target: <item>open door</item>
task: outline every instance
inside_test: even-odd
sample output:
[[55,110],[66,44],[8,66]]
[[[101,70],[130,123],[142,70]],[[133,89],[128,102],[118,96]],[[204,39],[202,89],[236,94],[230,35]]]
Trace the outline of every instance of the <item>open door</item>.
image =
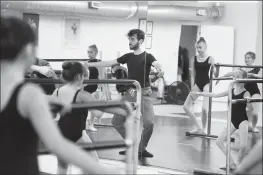
[[[223,64],[233,64],[234,62],[234,27],[225,26],[211,25],[201,25],[203,26],[199,26],[197,34],[197,41],[200,37],[204,37],[207,43],[208,48],[207,49],[209,55],[213,57],[216,61],[217,62]],[[213,92],[218,93],[216,92],[221,92],[227,90],[229,85],[231,81],[227,80],[223,80],[219,82],[219,84],[215,86],[215,82],[214,80],[213,87]],[[233,68],[229,68],[221,67],[219,76],[222,76],[228,72],[233,70]],[[227,101],[227,97],[223,97],[225,98],[216,98],[212,100],[216,101]]]

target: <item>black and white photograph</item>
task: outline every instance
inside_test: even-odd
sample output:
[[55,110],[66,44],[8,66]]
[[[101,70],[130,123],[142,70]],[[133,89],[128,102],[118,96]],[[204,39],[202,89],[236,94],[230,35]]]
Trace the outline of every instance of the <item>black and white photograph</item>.
[[146,28],[146,34],[148,35],[152,35],[153,33],[153,21],[147,21],[147,25],[146,23],[147,27],[146,26],[147,30]]
[[262,92],[262,68],[262,1],[122,1],[1,1],[1,71],[0,160],[0,174],[60,175],[81,174],[173,175],[262,175]]
[[75,46],[79,44],[80,40],[80,19],[66,18],[64,20],[64,35],[65,39],[64,37],[65,42],[64,44],[66,45]]
[[27,13],[23,13],[23,20],[29,24],[33,29],[34,31],[35,29],[36,35],[37,36],[38,36],[39,30],[39,14],[33,14]]

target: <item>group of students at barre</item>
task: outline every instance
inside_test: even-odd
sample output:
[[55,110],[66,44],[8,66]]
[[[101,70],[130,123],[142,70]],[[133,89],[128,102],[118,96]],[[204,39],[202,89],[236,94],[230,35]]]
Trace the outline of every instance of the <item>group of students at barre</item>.
[[[58,157],[58,166],[57,170],[58,174],[66,174],[68,170],[68,165],[72,164],[76,165],[86,172],[93,174],[122,174],[125,169],[115,168],[108,168],[99,163],[99,158],[96,151],[87,152],[78,147],[76,143],[92,143],[85,130],[88,111],[93,115],[92,122],[95,116],[102,116],[103,112],[116,115],[112,122],[115,127],[123,138],[125,135],[125,129],[123,125],[127,111],[120,107],[111,107],[99,110],[75,109],[71,109],[72,104],[84,103],[97,101],[99,99],[93,94],[97,89],[98,85],[86,86],[83,84],[84,80],[89,78],[92,65],[92,63],[83,63],[75,61],[65,61],[62,65],[62,70],[61,75],[65,83],[63,86],[56,86],[50,95],[46,95],[37,85],[25,81],[25,73],[33,65],[36,60],[36,55],[37,39],[34,31],[27,23],[22,20],[12,17],[1,17],[1,103],[1,109],[0,136],[2,139],[0,146],[0,174],[11,173],[39,174],[39,170],[37,157],[38,153],[38,138],[42,141],[47,148]],[[207,43],[203,37],[197,43],[197,51],[200,54],[193,59],[192,66],[194,69],[195,84],[184,105],[184,110],[195,124],[196,128],[192,133],[203,133],[206,126],[207,118],[208,100],[204,97],[202,123],[203,127],[200,127],[191,108],[195,100],[200,96],[217,98],[229,95],[228,91],[217,93],[209,93],[209,72],[212,65],[216,65],[216,61],[211,57],[206,54]],[[230,169],[236,169],[236,173],[245,171],[253,162],[263,158],[259,156],[250,156],[256,152],[252,150],[246,157],[246,148],[248,141],[248,131],[258,132],[256,126],[261,105],[258,101],[250,103],[232,103],[231,134],[238,130],[240,138],[240,146],[237,164],[230,156]],[[146,84],[143,88],[143,100],[150,102],[143,104],[147,115],[143,118],[144,126],[144,130],[141,141],[139,145],[140,150],[138,154],[147,157],[153,157],[153,155],[145,150],[153,130],[153,122],[154,114],[150,99],[150,90]],[[245,99],[249,102],[250,99],[262,99],[259,88],[256,83],[235,83],[232,93],[233,100],[240,99]],[[227,77],[231,76],[235,79],[258,78],[262,80],[262,75],[260,75],[260,69],[253,69],[247,70],[239,68],[232,72],[225,75]],[[56,123],[49,106],[50,102],[60,104],[63,108]],[[227,137],[227,128],[222,133],[218,138],[216,143],[223,153],[228,153],[224,144]],[[150,61],[147,68],[149,72],[152,63],[158,70],[158,77],[162,77],[163,73],[158,63],[152,55],[148,53],[147,58]],[[255,54],[251,52],[245,53],[245,61],[247,65],[252,65],[255,60]],[[119,58],[120,63],[126,63],[130,54],[127,54]],[[218,66],[214,66],[214,76],[218,78],[219,72]],[[91,46],[88,51],[97,53],[97,46]],[[263,144],[259,144],[253,149],[258,149]],[[52,72],[48,73],[50,77],[55,76]],[[247,107],[252,114],[248,116]],[[91,123],[91,130],[96,130]],[[125,154],[124,150],[119,154]]]
[[[75,165],[81,169],[86,173],[97,174],[122,174],[125,168],[109,168],[104,166],[99,162],[99,158],[95,150],[87,152],[78,147],[78,143],[92,143],[86,131],[86,123],[88,112],[97,117],[102,115],[103,112],[114,114],[111,123],[124,140],[127,133],[125,129],[126,120],[129,112],[121,106],[117,107],[109,106],[99,110],[89,110],[81,108],[70,108],[73,104],[97,102],[99,98],[94,93],[98,88],[97,84],[84,85],[84,80],[91,78],[92,72],[98,75],[98,70],[94,72],[93,67],[114,67],[122,64],[126,64],[130,67],[128,75],[133,77],[131,82],[134,84],[124,86],[121,85],[116,88],[123,92],[121,101],[127,101],[128,98],[136,102],[137,94],[141,96],[141,100],[144,101],[140,107],[142,111],[137,114],[142,116],[143,122],[143,131],[141,135],[141,140],[137,147],[133,151],[140,157],[154,157],[151,153],[146,150],[149,141],[153,131],[153,123],[154,117],[149,78],[150,69],[153,65],[158,71],[157,77],[163,77],[163,72],[160,65],[153,55],[146,53],[141,46],[145,38],[145,33],[139,29],[132,29],[128,32],[129,48],[135,52],[125,54],[117,59],[103,62],[93,58],[98,54],[98,50],[94,44],[88,48],[88,54],[91,59],[85,62],[73,61],[67,61],[63,62],[61,76],[63,82],[62,86],[50,83],[44,85],[52,85],[55,87],[45,86],[41,88],[36,83],[31,83],[32,74],[40,74],[50,78],[59,79],[48,63],[36,57],[37,43],[37,37],[35,31],[24,21],[15,17],[6,17],[4,15],[1,19],[1,87],[1,122],[0,126],[2,142],[0,145],[0,174],[15,174],[19,173],[32,174],[39,174],[38,159],[38,145],[39,139],[49,151],[57,156],[58,160],[58,165],[57,172],[60,174],[67,174],[69,164]],[[58,104],[63,107],[55,121],[51,109],[50,104]],[[126,154],[127,150],[118,152],[121,156]],[[130,105],[132,110],[133,103],[125,103],[125,106]],[[45,65],[45,67],[40,67],[35,63]],[[137,84],[141,84],[138,92]],[[96,130],[90,126],[91,130]],[[27,75],[28,69],[31,69]]]
[[[90,93],[79,87],[83,86],[84,79],[89,76],[89,71],[81,62],[64,62],[62,66],[62,76],[66,83],[61,87],[56,88],[52,95],[46,95],[42,89],[37,85],[25,81],[25,73],[31,65],[35,62],[36,56],[37,39],[34,31],[27,23],[20,19],[12,17],[1,17],[1,79],[1,110],[0,135],[1,139],[0,150],[0,174],[39,174],[38,155],[38,144],[40,139],[48,149],[58,157],[58,165],[57,172],[60,174],[66,174],[68,169],[68,164],[73,164],[81,168],[84,172],[94,174],[124,174],[124,168],[110,168],[105,166],[100,163],[96,151],[87,152],[78,147],[76,143],[90,143],[91,141],[85,130],[85,126],[88,110],[86,109],[71,109],[71,104],[75,104],[88,102],[96,100]],[[110,107],[102,110],[90,110],[91,113],[105,112],[118,115],[124,117],[128,115],[126,110],[121,107]],[[64,107],[60,114],[60,119],[56,124],[49,103],[59,104]]]
[[[213,70],[214,76],[217,80],[216,84],[218,84],[220,79],[223,79],[227,77],[231,77],[235,80],[242,79],[260,79],[262,82],[262,66],[255,66],[253,67],[256,57],[255,53],[251,52],[247,52],[245,55],[245,62],[247,66],[242,66],[243,68],[233,65],[221,65],[215,61],[213,57],[209,56],[206,51],[207,47],[207,43],[202,36],[197,43],[197,49],[198,55],[193,58],[191,64],[193,69],[192,74],[195,83],[184,104],[184,109],[186,113],[194,123],[196,128],[189,133],[196,134],[200,134],[205,135],[205,130],[207,122],[208,108],[208,97],[213,98],[217,98],[230,95],[227,88],[224,92],[217,93],[209,92],[210,79],[214,78],[209,76],[209,71]],[[245,99],[247,103],[232,103],[231,120],[231,136],[237,129],[240,138],[238,159],[236,163],[230,155],[230,169],[239,171],[243,165],[241,163],[246,154],[248,139],[248,131],[258,133],[259,131],[256,127],[261,106],[262,99],[257,82],[245,82],[234,84],[232,91],[232,100]],[[191,110],[195,101],[199,96],[206,97],[203,99],[202,116],[201,115],[202,123],[202,128],[198,123],[195,115],[192,110]],[[221,151],[227,156],[227,150],[225,143],[227,140],[227,129],[226,127],[218,138],[216,142]],[[232,72],[227,73],[223,77],[219,77],[219,66],[238,67]],[[253,158],[257,160],[258,156]],[[226,167],[221,167],[222,169],[226,169]],[[253,157],[250,163],[252,162]]]

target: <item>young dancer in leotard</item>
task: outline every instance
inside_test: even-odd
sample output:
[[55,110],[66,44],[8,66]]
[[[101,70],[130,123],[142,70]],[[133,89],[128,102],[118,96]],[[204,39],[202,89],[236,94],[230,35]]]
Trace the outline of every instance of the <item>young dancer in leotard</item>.
[[[215,64],[215,60],[210,56],[208,56],[206,52],[207,47],[207,43],[202,36],[197,43],[197,51],[199,55],[194,57],[194,61],[193,59],[191,63],[192,65],[191,67],[195,69],[193,70],[192,71],[192,77],[195,77],[195,82],[194,86],[192,90],[194,92],[209,92],[209,80],[210,82],[209,72],[212,65]],[[202,134],[206,133],[204,131],[206,127],[207,122],[208,110],[208,98],[204,98],[203,100],[202,113],[202,129],[199,125],[194,114],[191,109],[192,108],[194,103],[198,97],[198,95],[191,93],[190,93],[187,98],[184,104],[184,109],[186,113],[194,123],[196,128],[195,130],[189,132],[194,133],[198,133]],[[215,69],[215,77],[217,77],[218,73]]]
[[[231,155],[230,158],[230,169],[235,169],[237,164],[241,162],[245,155],[248,141],[248,117],[246,111],[247,104],[245,103],[234,103],[236,104],[232,104],[231,125],[231,136],[237,129],[239,132],[240,139],[239,148],[238,161],[236,164],[234,161]],[[237,83],[232,90],[232,99],[239,99],[250,98],[250,94],[249,93],[245,88],[245,84],[243,83]],[[225,154],[227,153],[226,146],[225,148],[224,142],[226,141],[227,137],[227,128],[224,129],[224,130],[218,138],[216,142],[221,151]],[[215,94],[215,93],[196,92],[192,92],[192,93],[207,97],[215,97],[215,98],[227,96],[228,95],[228,91],[223,92]],[[247,73],[243,70],[240,69],[236,71],[235,70],[234,75],[235,79],[243,79],[247,77]],[[225,170],[225,167],[221,168]]]
[[[256,127],[258,119],[258,116],[260,112],[260,107],[263,105],[259,102],[255,102],[255,103],[248,104],[247,110],[249,119],[249,131],[255,132],[256,133],[260,131],[256,128]],[[249,92],[253,99],[254,98],[262,98],[261,95],[260,91],[258,87],[257,83],[246,83],[245,86],[246,90]],[[247,72],[248,78],[257,79],[257,78],[261,78],[262,80],[262,73],[261,69],[257,68],[241,68]],[[247,52],[245,55],[245,62],[247,66],[253,66],[256,58],[256,54],[253,52]],[[233,76],[233,72],[230,72],[223,76],[224,77],[229,77]],[[217,84],[219,81],[216,82],[216,83]]]
[[[64,62],[62,66],[62,78],[66,81],[65,85],[59,88],[54,91],[53,96],[56,96],[61,101],[66,104],[70,104],[97,101],[91,94],[83,90],[82,91],[83,86],[83,82],[85,77],[89,77],[89,71],[86,70],[81,63],[77,62]],[[79,142],[90,143],[91,141],[85,130],[86,126],[86,122],[88,110],[84,109],[73,109],[71,112],[61,116],[58,122],[60,128],[62,133],[65,137],[71,141],[75,142]],[[68,168],[68,164],[58,158],[58,174],[63,174],[67,173]],[[109,108],[102,111],[114,114],[120,115],[124,117],[126,113],[123,109],[119,108]],[[93,157],[97,160],[99,159],[97,154],[94,150],[91,153]],[[95,112],[98,110],[91,110],[91,112]]]

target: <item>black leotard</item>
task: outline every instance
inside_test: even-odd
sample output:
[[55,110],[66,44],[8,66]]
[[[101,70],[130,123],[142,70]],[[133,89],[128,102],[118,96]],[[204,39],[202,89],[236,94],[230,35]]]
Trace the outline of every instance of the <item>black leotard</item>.
[[[89,67],[90,74],[89,79],[98,79],[99,75],[99,71],[98,70],[96,67]],[[98,87],[98,85],[96,84],[91,84],[89,85],[89,84],[84,87],[84,91],[86,91],[90,93],[96,92],[96,91]],[[87,60],[87,62],[99,62],[102,60],[96,59],[91,59]]]
[[0,136],[1,140],[0,147],[0,175],[15,174],[39,174],[38,160],[37,158],[38,138],[33,127],[31,122],[25,117],[21,116],[18,110],[18,97],[22,86],[26,84],[24,83],[17,85],[8,103],[5,108],[0,114],[0,120],[1,118],[0,127]]
[[[85,126],[88,113],[88,110],[86,109],[73,109],[71,112],[63,116],[61,116],[58,122],[58,126],[59,126],[63,135],[68,139],[74,142],[78,141],[82,136],[82,131],[85,130]],[[81,91],[79,89],[75,94],[72,103],[77,103],[76,101],[78,93]],[[57,96],[58,94],[58,92],[59,88],[57,91]]]
[[194,65],[195,69],[195,83],[199,88],[202,92],[204,87],[204,86],[209,83],[210,79],[209,78],[209,72],[211,65],[209,62],[209,59],[210,57],[207,58],[206,61],[202,62],[198,62],[197,59],[196,55],[195,57],[195,61]]
[[[242,122],[246,120],[248,120],[246,109],[247,105],[246,103],[235,103],[237,104],[232,104],[232,106],[231,121],[235,128],[238,129],[241,122]],[[232,99],[244,99],[244,94],[248,91],[243,91],[243,92],[237,95],[234,94],[234,88],[232,91]]]
[[[251,82],[253,83],[247,83],[245,84],[245,88],[250,94],[252,96],[256,94],[259,94],[260,96],[260,91],[258,87],[257,83]],[[255,68],[250,71],[247,73],[259,74],[257,73],[261,70],[259,68]]]

